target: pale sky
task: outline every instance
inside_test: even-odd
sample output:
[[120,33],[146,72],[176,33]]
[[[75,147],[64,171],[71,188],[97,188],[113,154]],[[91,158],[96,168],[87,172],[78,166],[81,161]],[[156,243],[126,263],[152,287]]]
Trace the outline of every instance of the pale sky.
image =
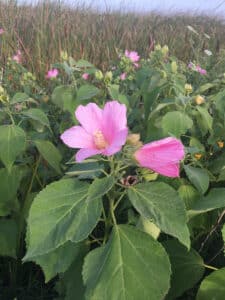
[[[161,12],[175,12],[179,11],[184,12],[194,12],[210,14],[216,14],[225,16],[225,0],[56,0],[54,1],[65,2],[75,6],[79,3],[84,3],[102,10],[110,9],[111,10],[117,9],[129,11],[143,12],[147,12],[153,10]],[[39,0],[18,0],[19,3],[24,2],[33,4],[37,1],[38,2]]]

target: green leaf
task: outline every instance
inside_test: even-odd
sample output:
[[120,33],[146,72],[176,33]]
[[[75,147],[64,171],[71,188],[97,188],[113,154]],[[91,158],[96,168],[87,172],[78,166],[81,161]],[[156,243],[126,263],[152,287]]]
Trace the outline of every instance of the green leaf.
[[29,241],[28,250],[24,260],[32,260],[33,257],[45,254],[50,252],[64,244],[68,241],[77,242],[84,240],[96,226],[102,210],[101,197],[93,199],[88,194],[89,184],[85,183],[73,178],[69,179],[64,179],[52,183],[39,193],[32,203],[28,220],[29,234]]
[[207,195],[208,196],[202,197],[197,201],[195,202],[188,213],[190,214],[188,215],[194,215],[203,213],[217,209],[225,207],[225,188],[212,188]]
[[139,212],[141,216],[151,221],[164,232],[173,236],[179,239],[181,243],[188,247],[190,246],[189,232],[186,223],[186,214],[185,207],[183,201],[179,197],[178,193],[170,186],[164,183],[160,182],[153,182],[149,183],[144,183],[138,184],[129,188],[128,193],[129,198],[135,209]]
[[111,99],[118,99],[119,95],[119,85],[114,84],[110,84],[108,87],[108,90],[111,97]]
[[181,135],[186,133],[188,129],[192,128],[193,125],[193,121],[185,114],[178,111],[173,111],[175,112],[169,112],[162,118],[162,122],[161,124],[164,134],[168,135],[172,135],[171,134],[179,138]]
[[24,102],[29,100],[30,98],[27,94],[19,92],[20,93],[17,93],[15,94],[10,102],[10,104],[12,104]]
[[224,300],[225,292],[225,283],[224,285],[225,279],[225,268],[222,268],[212,273],[203,280],[198,291],[197,295],[196,300]]
[[213,83],[207,83],[205,84],[200,86],[198,90],[194,92],[197,93],[201,93],[199,94],[203,93],[216,85],[212,84]]
[[75,65],[77,66],[75,67],[82,68],[94,68],[94,65],[89,62],[85,60],[81,59],[82,60],[78,60]]
[[96,178],[90,186],[88,190],[88,195],[91,199],[95,199],[96,198],[101,197],[109,191],[113,186],[115,182],[113,176],[107,176],[109,177],[100,178]]
[[177,297],[182,295],[185,291],[191,288],[201,279],[203,275],[205,270],[204,266],[204,262],[200,255],[193,249],[190,249],[189,251],[175,240],[169,240],[165,242],[164,241],[163,245],[169,255],[170,260],[172,269],[171,287],[168,294],[166,299],[170,299],[172,300],[177,299]]
[[19,126],[13,125],[4,125],[0,126],[0,158],[3,163],[10,172],[12,166],[18,155],[22,153],[25,149],[26,143],[26,137],[25,133]]
[[76,101],[74,88],[71,86],[67,85],[67,86],[62,85],[55,88],[51,96],[51,98],[52,102],[64,111],[69,111],[73,116],[76,105]]
[[61,154],[57,148],[49,141],[41,140],[37,140],[36,139],[35,144],[38,150],[43,157],[50,165],[53,168],[60,174],[61,174],[61,171],[60,162],[62,158]]
[[213,119],[211,115],[209,113],[206,108],[199,106],[196,107],[201,116],[202,122],[204,123],[204,127],[208,129],[208,130],[212,130]]
[[17,198],[17,191],[19,187],[20,183],[21,180],[24,175],[23,169],[17,166],[13,166],[10,173],[4,168],[0,169],[0,216],[5,216],[9,214],[14,209],[15,209]]
[[85,288],[83,283],[82,274],[82,269],[84,261],[84,255],[86,255],[87,251],[88,250],[83,249],[76,258],[71,266],[68,271],[65,272],[62,276],[61,280],[65,288],[65,296],[64,300],[76,300],[74,299],[81,300],[85,300]]
[[179,195],[182,200],[184,201],[186,209],[190,209],[191,206],[198,200],[200,195],[199,194],[198,192],[193,186],[189,185],[181,185],[178,190]]
[[40,109],[36,108],[32,108],[26,111],[23,111],[22,114],[28,117],[33,120],[37,121],[38,122],[42,125],[47,127],[50,128],[50,124],[47,115],[46,117],[46,113]]
[[107,244],[90,252],[85,259],[83,271],[83,277],[86,288],[86,299],[102,299],[139,300],[141,296],[141,300],[160,300],[164,298],[169,288],[170,274],[170,264],[165,251],[161,245],[150,236],[128,225],[114,226],[112,234]]
[[18,227],[15,221],[11,219],[0,219],[0,255],[3,256],[10,256],[16,258],[17,236],[18,232]]
[[45,275],[45,282],[47,282],[60,273],[64,273],[69,268],[72,263],[78,256],[80,252],[82,247],[81,243],[73,243],[69,241],[64,244],[50,253],[40,256],[37,257],[33,259],[38,265],[40,265]]
[[207,171],[203,169],[198,168],[186,165],[185,167],[184,165],[184,169],[188,178],[190,181],[197,189],[200,193],[204,194],[207,190],[209,186],[209,176]]
[[77,101],[87,100],[90,99],[99,94],[99,89],[97,88],[93,85],[85,84],[87,85],[83,85],[78,89],[77,94],[77,98],[76,96]]
[[137,228],[142,231],[146,233],[151,235],[153,238],[157,240],[160,234],[160,229],[152,222],[147,219],[146,219],[141,216],[140,217],[137,224]]

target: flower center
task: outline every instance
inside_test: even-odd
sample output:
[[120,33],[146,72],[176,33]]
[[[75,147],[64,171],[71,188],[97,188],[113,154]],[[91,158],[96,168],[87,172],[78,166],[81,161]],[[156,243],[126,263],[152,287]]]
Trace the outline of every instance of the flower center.
[[108,145],[108,143],[105,138],[103,134],[100,130],[98,130],[94,132],[94,142],[97,148],[97,149],[101,150],[99,149],[105,149]]

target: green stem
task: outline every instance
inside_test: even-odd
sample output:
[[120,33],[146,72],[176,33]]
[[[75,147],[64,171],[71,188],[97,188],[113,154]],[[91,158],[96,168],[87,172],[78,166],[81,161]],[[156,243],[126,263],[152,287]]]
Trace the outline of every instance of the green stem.
[[204,263],[204,267],[212,270],[218,270],[218,268],[205,264]]

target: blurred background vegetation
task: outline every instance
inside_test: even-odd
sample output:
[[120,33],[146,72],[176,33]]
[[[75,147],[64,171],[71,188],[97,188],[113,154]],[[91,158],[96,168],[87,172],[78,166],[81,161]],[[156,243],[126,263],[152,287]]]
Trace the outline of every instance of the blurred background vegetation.
[[[104,70],[108,68],[109,63],[118,57],[118,49],[129,49],[138,51],[144,57],[148,57],[149,52],[154,49],[154,44],[168,45],[171,54],[186,62],[200,59],[205,49],[212,51],[214,58],[213,65],[219,64],[225,59],[224,51],[225,41],[224,28],[225,24],[223,19],[219,17],[194,14],[176,14],[164,15],[154,12],[142,14],[120,11],[109,11],[100,12],[87,5],[79,4],[68,6],[60,1],[44,1],[31,5],[20,5],[15,1],[0,1],[0,25],[5,31],[0,40],[0,63],[2,64],[19,49],[23,52],[23,62],[28,69],[37,75],[44,74],[49,68],[53,62],[59,61],[61,51],[65,51],[75,59],[85,58]],[[193,27],[198,33],[189,30],[188,26]]]

